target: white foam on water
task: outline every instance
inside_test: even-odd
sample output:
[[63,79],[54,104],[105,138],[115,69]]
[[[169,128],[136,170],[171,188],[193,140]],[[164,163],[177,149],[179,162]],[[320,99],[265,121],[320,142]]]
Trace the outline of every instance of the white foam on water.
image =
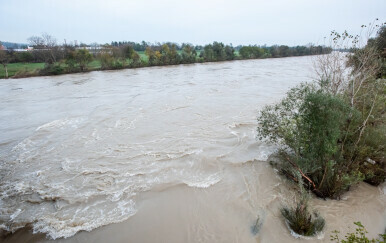
[[292,236],[297,239],[301,239],[313,241],[315,240],[315,238],[319,240],[324,239],[324,231],[318,233],[314,236],[305,236],[298,234],[291,229],[287,220],[286,219],[285,223]]
[[37,128],[36,131],[45,130],[55,129],[59,129],[65,127],[78,128],[78,125],[85,120],[82,118],[65,118],[63,119],[55,120],[53,121],[42,125]]
[[[118,223],[126,220],[132,216],[136,213],[135,204],[132,200],[126,201],[128,202],[120,201],[116,207],[110,211],[100,211],[100,218],[95,219],[91,219],[86,217],[76,217],[67,219],[63,219],[53,216],[46,216],[40,219],[32,225],[34,233],[44,233],[53,239],[62,238],[66,238],[70,237],[74,235],[80,231],[90,231],[96,228],[113,223]],[[92,211],[87,210],[87,214],[91,214]]]
[[183,182],[190,187],[205,188],[207,188],[221,181],[222,177],[218,174],[213,174],[211,175],[210,175],[206,178],[193,178],[196,180],[192,180],[190,181],[184,180]]

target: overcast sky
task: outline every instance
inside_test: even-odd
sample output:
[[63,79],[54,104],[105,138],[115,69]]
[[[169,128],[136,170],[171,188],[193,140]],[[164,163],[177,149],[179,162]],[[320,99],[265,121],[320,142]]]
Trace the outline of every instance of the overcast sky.
[[27,38],[45,32],[57,38],[58,42],[62,43],[65,39],[69,42],[75,40],[86,43],[109,43],[114,40],[162,42],[170,41],[180,43],[187,42],[195,44],[204,44],[214,41],[220,41],[232,45],[247,44],[270,45],[274,44],[299,45],[311,43],[323,44],[323,37],[328,36],[331,30],[343,31],[347,30],[353,33],[359,33],[361,24],[366,24],[378,17],[382,22],[386,21],[386,0],[240,0],[234,1],[218,0],[87,0],[0,0],[0,40],[23,43],[27,43]]

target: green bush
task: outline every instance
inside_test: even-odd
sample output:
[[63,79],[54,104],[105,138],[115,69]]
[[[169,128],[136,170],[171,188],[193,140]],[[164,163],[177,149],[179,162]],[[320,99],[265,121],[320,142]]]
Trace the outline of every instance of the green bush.
[[91,62],[93,58],[91,54],[90,54],[88,50],[84,49],[79,49],[75,51],[75,59],[79,66],[81,71],[83,71],[87,70],[87,65]]
[[62,74],[64,73],[64,69],[61,65],[60,63],[51,63],[53,64],[46,63],[45,67],[42,69],[41,69],[39,73],[42,75],[57,75]]
[[356,130],[352,127],[348,126],[349,122],[358,120],[360,115],[356,109],[349,106],[342,97],[328,93],[323,88],[308,84],[303,84],[290,90],[285,98],[277,105],[264,107],[257,119],[259,125],[257,129],[260,139],[266,138],[270,141],[281,146],[278,155],[281,162],[276,164],[280,172],[296,182],[296,173],[300,173],[304,182],[319,197],[337,198],[354,183],[364,179],[359,170],[358,163],[354,163],[351,159],[346,157],[346,151],[350,151],[352,146],[350,141],[344,137],[351,137]]
[[361,223],[362,222],[354,222],[354,223],[357,227],[354,233],[347,233],[344,239],[341,240],[338,235],[339,231],[333,231],[334,235],[331,235],[331,241],[334,241],[340,243],[381,243],[386,241],[386,234],[384,234],[380,235],[380,239],[370,239],[369,240],[365,233],[368,233],[365,228]]

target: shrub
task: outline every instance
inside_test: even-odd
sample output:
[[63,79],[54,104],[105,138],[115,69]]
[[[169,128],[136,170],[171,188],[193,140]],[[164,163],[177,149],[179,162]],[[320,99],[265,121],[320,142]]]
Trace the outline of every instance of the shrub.
[[109,53],[105,52],[104,52],[99,55],[99,59],[101,64],[101,68],[104,69],[109,69],[113,66],[114,58]]
[[64,72],[64,68],[59,64],[61,63],[54,63],[50,64],[46,63],[44,68],[40,70],[40,74],[43,75],[56,75],[63,74]]
[[66,57],[65,61],[64,61],[67,67],[66,68],[68,72],[72,72],[76,70],[76,65],[77,63],[75,59],[75,51],[69,51],[66,56]]
[[88,50],[84,49],[78,49],[80,50],[76,50],[74,56],[76,61],[79,65],[81,71],[85,71],[87,69],[87,65],[92,61],[92,56],[89,52]]
[[351,185],[363,179],[362,175],[358,169],[358,164],[345,157],[345,151],[350,149],[349,140],[344,141],[346,136],[351,136],[354,130],[347,125],[349,120],[357,120],[359,115],[358,111],[348,105],[341,97],[332,95],[324,90],[322,86],[318,87],[310,84],[303,84],[288,91],[286,99],[285,97],[278,105],[264,107],[258,118],[259,127],[257,129],[260,139],[267,138],[272,142],[280,145],[279,156],[281,162],[277,164],[279,171],[292,180],[297,181],[296,173],[301,173],[301,178],[312,191],[319,197],[324,197],[336,198]]
[[301,201],[293,208],[285,207],[281,209],[281,213],[285,219],[290,229],[296,233],[300,235],[307,236],[313,236],[322,231],[325,225],[325,221],[316,211],[312,213],[309,212],[307,203],[305,201]]
[[345,237],[345,240],[341,240],[338,235],[339,231],[333,231],[334,235],[331,235],[331,241],[334,241],[340,243],[378,243],[385,242],[386,240],[386,234],[384,234],[380,235],[380,239],[369,239],[366,235],[367,231],[363,225],[359,222],[354,222],[354,223],[357,227],[354,233],[347,233]]

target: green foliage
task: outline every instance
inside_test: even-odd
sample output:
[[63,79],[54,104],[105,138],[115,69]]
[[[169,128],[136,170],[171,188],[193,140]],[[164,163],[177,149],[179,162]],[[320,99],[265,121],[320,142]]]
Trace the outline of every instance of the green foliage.
[[348,141],[344,142],[344,136],[351,136],[353,130],[348,125],[348,120],[358,120],[359,112],[349,106],[342,97],[331,95],[322,88],[307,84],[303,84],[298,87],[291,89],[279,104],[272,106],[268,106],[262,110],[258,118],[259,127],[257,128],[260,139],[266,138],[270,141],[281,146],[279,156],[282,162],[277,165],[282,173],[296,181],[296,173],[300,171],[304,180],[312,191],[321,197],[327,197],[336,198],[352,184],[362,180],[363,176],[358,170],[358,165],[351,160],[346,158],[344,146],[350,147]]
[[135,51],[132,46],[128,45],[126,46],[124,46],[123,49],[124,57],[127,58],[132,59],[134,54],[135,54]]
[[[61,46],[57,45],[54,37],[47,35],[42,36],[34,36],[30,38],[35,49],[27,52],[3,52],[7,55],[0,55],[0,59],[4,59],[2,63],[4,68],[0,68],[0,78],[6,77],[8,72],[10,77],[18,73],[19,77],[44,75],[52,72],[45,70],[45,71],[25,69],[24,66],[35,66],[31,63],[39,63],[38,66],[43,66],[42,62],[46,63],[50,65],[60,63],[64,69],[63,73],[69,73],[89,70],[130,68],[134,68],[148,66],[169,65],[193,63],[211,62],[241,59],[277,57],[283,56],[280,52],[272,55],[269,50],[273,49],[265,46],[261,47],[254,46],[251,54],[238,55],[241,45],[235,48],[231,45],[226,45],[220,42],[214,42],[204,47],[187,44],[180,45],[173,43],[158,44],[153,44],[143,41],[139,43],[125,41],[121,42],[114,41],[110,44],[100,45],[94,43],[88,46],[92,53],[85,49],[77,49],[80,47],[88,47],[84,44],[78,45],[65,44]],[[288,47],[290,56],[296,56],[323,53],[318,52],[312,53],[310,50],[314,47],[297,46],[299,47]],[[323,50],[324,53],[332,50],[318,46],[318,50]],[[22,65],[21,62],[26,62],[32,65]],[[93,57],[97,57],[96,61],[92,61]],[[279,46],[273,48],[279,51]],[[8,62],[16,65],[9,65],[8,69]],[[6,56],[6,58],[1,58],[1,56]]]
[[[38,75],[38,70],[44,68],[44,63],[10,63],[7,65],[9,76],[11,77],[15,77],[13,76],[19,77],[34,76]],[[0,65],[0,78],[4,78],[5,76],[5,70]],[[32,75],[28,75],[29,73],[34,74]]]
[[92,60],[93,59],[91,54],[90,54],[88,50],[84,49],[78,49],[80,50],[76,50],[75,55],[75,59],[79,66],[81,71],[83,71],[87,69],[87,66]]
[[228,45],[226,45],[224,49],[225,51],[225,56],[226,60],[233,60],[235,57],[235,51],[233,47]]
[[29,51],[24,51],[22,52],[17,52],[13,55],[15,56],[14,58],[20,62],[26,63],[29,62],[33,62],[34,60],[34,58],[31,52]]
[[[348,57],[348,64],[352,69],[352,74],[354,81],[349,84],[347,95],[354,107],[361,112],[360,124],[355,124],[358,128],[358,137],[354,139],[355,143],[355,149],[351,154],[353,159],[360,162],[360,170],[365,176],[365,181],[373,185],[378,185],[384,181],[386,177],[385,164],[386,124],[385,114],[384,109],[386,101],[386,85],[385,79],[386,55],[385,51],[386,43],[386,27],[381,25],[375,38],[369,40],[367,45],[363,48],[359,49],[357,48],[353,50],[353,54]],[[344,32],[341,36],[345,36],[345,38],[353,38],[353,42],[357,42],[358,37],[353,37]]]
[[163,65],[170,65],[179,64],[180,62],[180,56],[177,52],[176,47],[177,46],[173,44],[169,47],[167,44],[163,44],[165,45],[162,45],[160,53],[161,55],[160,60],[160,64]]
[[[380,43],[379,36],[364,48],[355,50],[349,60],[347,69],[339,65],[341,56],[329,55],[320,63],[322,72],[318,85],[308,85],[304,84],[289,91],[286,96],[279,104],[266,107],[258,117],[259,126],[257,130],[261,139],[266,138],[281,147],[278,154],[281,162],[276,164],[281,172],[292,180],[297,181],[295,174],[299,172],[302,176],[302,179],[315,194],[321,197],[337,198],[354,183],[364,180],[375,185],[382,183],[386,178],[384,155],[386,140],[386,136],[384,104],[386,103],[386,90],[385,79],[379,78],[380,62],[384,61],[381,57],[380,50],[375,43]],[[334,43],[340,38],[347,39],[353,38],[353,44],[358,43],[358,37],[354,37],[345,32],[341,35],[333,31]],[[270,49],[272,56],[281,55],[285,52],[292,50],[282,46],[277,46]],[[324,50],[317,47],[312,47],[317,52]]]
[[235,57],[234,49],[232,46],[226,45],[220,42],[213,42],[213,44],[210,44],[205,46],[203,51],[199,53],[201,58],[202,57],[204,61],[210,62],[217,61],[233,60]]
[[356,232],[347,233],[345,237],[345,239],[340,239],[338,235],[340,232],[336,230],[332,232],[335,235],[331,235],[331,241],[334,241],[338,243],[381,243],[386,241],[386,234],[382,234],[379,239],[370,239],[365,235],[368,233],[364,226],[359,222],[354,222],[354,223],[357,227],[355,231]]
[[125,62],[120,58],[115,58],[114,56],[107,52],[104,52],[99,55],[99,60],[101,64],[101,69],[120,69],[124,68]]
[[68,72],[72,72],[76,70],[76,64],[77,64],[75,56],[75,51],[69,51],[66,56],[65,63],[67,67],[68,68],[66,68]]
[[194,46],[190,45],[184,45],[181,56],[181,62],[185,64],[188,63],[192,63],[196,62],[196,58],[197,54],[195,48],[194,50]]
[[151,47],[147,47],[145,51],[145,53],[148,58],[148,64],[151,66],[158,65],[160,61],[161,55],[162,54],[158,51],[155,52]]
[[130,67],[134,68],[137,67],[144,66],[142,62],[141,63],[141,58],[139,54],[138,53],[134,51],[131,56],[130,58],[131,62],[130,63]]
[[57,75],[62,74],[64,73],[64,69],[61,65],[60,63],[56,63],[52,64],[46,63],[44,68],[40,70],[39,74],[40,73],[42,75]]
[[[356,150],[353,154],[354,159],[362,162],[360,166],[360,171],[366,176],[365,181],[373,185],[379,185],[386,179],[385,162],[386,128],[384,107],[386,102],[386,92],[385,79],[373,79],[361,85],[364,87],[358,93],[359,97],[354,104],[357,109],[361,111],[362,118],[361,120],[366,122],[366,129],[363,130],[361,140],[358,142]],[[363,123],[362,124],[358,124],[360,127]]]
[[255,46],[243,46],[239,51],[240,54],[242,58],[247,59],[254,59],[263,57],[265,53],[265,50],[259,47]]

